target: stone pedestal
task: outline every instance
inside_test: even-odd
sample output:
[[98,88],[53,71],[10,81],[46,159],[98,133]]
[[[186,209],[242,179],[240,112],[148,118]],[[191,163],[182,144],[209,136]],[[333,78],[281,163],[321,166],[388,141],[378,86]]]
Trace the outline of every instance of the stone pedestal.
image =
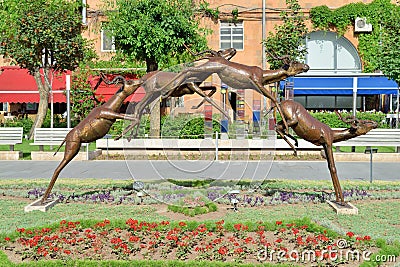
[[21,151],[0,151],[0,160],[17,160],[23,156],[23,152]]
[[45,212],[51,208],[58,203],[58,200],[49,200],[45,201],[42,205],[40,202],[41,202],[41,198],[37,200],[26,206],[25,205],[24,211],[27,212],[38,210],[44,212]]
[[[62,160],[64,156],[64,152],[59,152],[55,155],[54,156],[54,152],[32,151],[31,154],[31,159],[34,160],[53,160],[60,161]],[[103,150],[97,149],[94,151],[89,151],[89,153],[85,152],[79,152],[78,155],[72,160],[91,160],[101,155]]]
[[335,210],[337,214],[352,215],[357,215],[358,213],[358,208],[353,205],[350,203],[348,202],[344,204],[346,205],[342,205],[336,202],[328,201],[326,202]]

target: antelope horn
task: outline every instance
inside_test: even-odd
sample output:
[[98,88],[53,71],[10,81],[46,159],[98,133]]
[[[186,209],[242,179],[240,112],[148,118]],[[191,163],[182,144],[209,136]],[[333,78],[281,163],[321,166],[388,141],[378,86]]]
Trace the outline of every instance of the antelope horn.
[[207,53],[209,53],[214,56],[217,56],[218,54],[219,53],[213,50],[206,50],[196,53],[195,53],[185,44],[182,45],[189,51],[189,53],[193,56],[198,56],[203,55]]
[[352,127],[356,128],[357,126],[358,123],[359,125],[359,120],[354,117],[355,116],[350,116],[346,118],[343,118],[338,111],[335,110],[335,112],[338,116],[340,119],[341,120],[346,123],[351,125]]
[[120,81],[119,80],[123,82],[124,83],[126,83],[126,79],[122,76],[119,75],[115,77],[114,78],[112,81],[108,80],[108,78],[104,75],[106,74],[102,73],[100,75],[102,80],[108,85],[115,84],[116,84]]
[[266,52],[269,56],[275,60],[279,60],[283,62],[285,64],[290,64],[291,62],[290,57],[289,55],[279,56],[275,55],[277,54],[271,54],[273,53],[267,50],[266,51]]

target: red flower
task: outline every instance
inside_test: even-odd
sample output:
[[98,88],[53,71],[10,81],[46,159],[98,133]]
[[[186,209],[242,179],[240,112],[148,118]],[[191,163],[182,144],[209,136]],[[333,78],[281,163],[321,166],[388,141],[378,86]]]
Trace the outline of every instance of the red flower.
[[222,255],[226,255],[228,251],[228,249],[224,246],[220,248],[219,247],[218,253]]
[[235,251],[236,254],[240,254],[244,252],[243,248],[237,248]]
[[360,241],[364,239],[361,237],[356,237],[356,240],[359,241]]
[[370,241],[371,239],[371,237],[367,235],[366,236],[365,235],[363,239],[367,241]]
[[130,218],[126,221],[126,224],[130,225],[134,225],[138,224],[138,220],[134,220]]
[[184,222],[179,222],[179,226],[182,227],[186,226],[187,224]]
[[278,239],[274,241],[277,243],[281,243],[283,241],[282,238],[278,238]]
[[304,245],[304,243],[301,236],[298,236],[296,239],[298,245]]
[[168,221],[163,221],[162,220],[161,225],[168,225],[171,223]]
[[235,224],[234,227],[237,231],[241,231],[239,230],[243,227],[242,226],[241,224]]
[[138,242],[139,241],[139,237],[135,236],[131,236],[129,239],[130,242]]
[[213,240],[213,244],[218,244],[222,242],[222,239],[220,238],[216,238],[218,239]]
[[276,221],[276,225],[282,225],[282,221]]
[[26,232],[25,231],[25,228],[17,228],[17,232],[22,233]]
[[64,250],[64,252],[65,254],[70,255],[71,253],[71,251],[69,250]]
[[355,235],[354,234],[353,232],[347,232],[346,235],[351,238]]
[[246,244],[248,244],[253,241],[252,237],[248,237],[244,240]]
[[8,237],[5,237],[4,239],[5,241],[9,241],[12,240]]
[[207,231],[207,229],[205,225],[203,223],[201,226],[200,224],[197,228],[198,231],[203,233],[203,232]]

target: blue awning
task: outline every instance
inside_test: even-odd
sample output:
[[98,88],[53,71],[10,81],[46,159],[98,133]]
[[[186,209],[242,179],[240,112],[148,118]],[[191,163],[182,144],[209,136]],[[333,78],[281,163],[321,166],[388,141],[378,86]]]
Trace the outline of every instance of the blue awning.
[[393,80],[390,80],[384,76],[379,76],[341,77],[303,77],[293,77],[289,79],[289,83],[285,82],[281,83],[281,86],[293,87],[294,91],[294,95],[353,95],[353,87],[357,89],[357,95],[395,94],[397,94],[398,86]]

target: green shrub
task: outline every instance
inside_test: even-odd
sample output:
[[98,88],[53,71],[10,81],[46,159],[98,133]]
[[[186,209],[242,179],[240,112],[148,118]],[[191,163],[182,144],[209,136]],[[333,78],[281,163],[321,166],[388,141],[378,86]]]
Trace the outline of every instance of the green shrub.
[[[332,128],[345,128],[349,127],[349,124],[344,123],[337,115],[335,112],[327,111],[321,112],[309,112],[313,117]],[[372,120],[378,122],[378,128],[389,128],[389,126],[386,122],[386,114],[381,112],[356,112],[356,118],[362,120]],[[351,112],[341,112],[341,117],[345,118],[353,116]],[[277,113],[277,121],[281,120],[279,113]]]
[[5,127],[23,127],[23,134],[25,135],[29,134],[29,132],[33,124],[33,120],[29,118],[25,118],[19,119],[15,118],[11,120],[6,120],[4,124]]

